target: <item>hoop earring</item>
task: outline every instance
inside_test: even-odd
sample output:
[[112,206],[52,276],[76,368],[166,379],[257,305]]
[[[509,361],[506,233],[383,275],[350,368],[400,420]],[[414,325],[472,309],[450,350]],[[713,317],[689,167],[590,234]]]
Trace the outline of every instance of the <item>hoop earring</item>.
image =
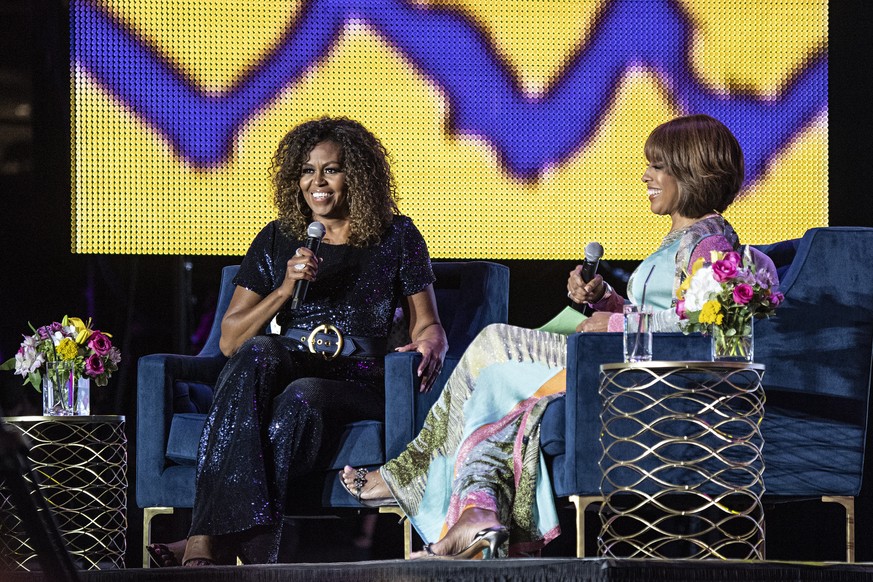
[[304,200],[302,200],[302,192],[298,190],[296,198],[296,202],[298,210],[303,216],[310,216],[312,212],[311,208],[306,205]]

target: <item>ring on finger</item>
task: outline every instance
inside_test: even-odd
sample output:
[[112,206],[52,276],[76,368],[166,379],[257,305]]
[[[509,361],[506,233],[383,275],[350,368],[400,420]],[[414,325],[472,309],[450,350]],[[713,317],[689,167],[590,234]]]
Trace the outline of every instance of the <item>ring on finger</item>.
[[294,269],[298,271],[302,271],[305,270],[306,266],[306,264],[304,263],[299,263],[295,265],[294,264]]
[[572,299],[572,293],[573,292],[569,291],[568,290],[567,297]]

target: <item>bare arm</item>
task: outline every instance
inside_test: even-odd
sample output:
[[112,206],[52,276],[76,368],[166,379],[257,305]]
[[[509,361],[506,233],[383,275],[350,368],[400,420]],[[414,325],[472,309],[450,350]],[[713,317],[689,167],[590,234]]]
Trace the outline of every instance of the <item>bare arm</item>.
[[430,390],[441,369],[448,347],[446,335],[439,318],[432,284],[424,290],[408,297],[409,330],[412,343],[396,348],[399,352],[412,351],[418,351],[424,356],[417,372],[421,380],[420,392],[426,392]]
[[[230,358],[246,340],[259,334],[292,296],[297,282],[304,279],[312,281],[317,273],[318,261],[310,249],[300,248],[287,263],[285,276],[280,286],[264,297],[242,287],[236,288],[221,324],[221,336],[219,344],[222,353]],[[303,265],[302,269],[295,268],[298,265]]]

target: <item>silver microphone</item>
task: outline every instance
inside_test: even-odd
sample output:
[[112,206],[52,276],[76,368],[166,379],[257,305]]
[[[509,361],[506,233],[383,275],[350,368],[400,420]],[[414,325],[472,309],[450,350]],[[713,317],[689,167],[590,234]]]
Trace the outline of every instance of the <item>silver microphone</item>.
[[599,265],[600,260],[604,253],[604,250],[601,244],[597,242],[589,242],[584,249],[584,260],[582,263],[581,277],[585,283],[589,282],[595,275]]

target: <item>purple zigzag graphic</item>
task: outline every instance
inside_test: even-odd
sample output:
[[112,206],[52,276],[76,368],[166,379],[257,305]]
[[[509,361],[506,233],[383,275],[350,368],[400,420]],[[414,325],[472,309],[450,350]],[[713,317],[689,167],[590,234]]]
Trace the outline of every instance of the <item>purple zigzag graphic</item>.
[[785,144],[827,108],[827,54],[822,49],[776,98],[762,99],[748,94],[726,95],[705,87],[688,66],[691,25],[675,4],[667,0],[616,0],[602,12],[590,42],[568,65],[563,77],[546,96],[534,99],[524,95],[479,31],[460,15],[448,11],[416,9],[398,1],[313,0],[271,54],[224,95],[206,94],[184,78],[160,55],[93,0],[75,0],[71,4],[71,38],[73,62],[169,140],[182,158],[199,167],[215,167],[227,160],[234,139],[244,124],[329,52],[347,22],[357,19],[380,32],[425,75],[439,86],[450,103],[453,116],[448,125],[455,132],[483,137],[495,148],[507,169],[522,179],[535,179],[544,169],[558,165],[589,142],[614,98],[619,81],[631,67],[653,69],[665,82],[679,111],[707,113],[722,120],[735,132],[746,153],[747,179],[756,179]]

